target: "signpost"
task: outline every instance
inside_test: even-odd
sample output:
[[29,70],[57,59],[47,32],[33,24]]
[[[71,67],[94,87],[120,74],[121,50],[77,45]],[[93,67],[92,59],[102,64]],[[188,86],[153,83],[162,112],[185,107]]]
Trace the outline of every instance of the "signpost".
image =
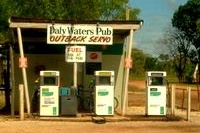
[[66,46],[65,53],[65,58],[66,62],[74,62],[74,85],[73,85],[76,89],[77,87],[77,66],[78,68],[77,64],[78,66],[77,62],[85,62],[86,58],[86,47],[84,46]]

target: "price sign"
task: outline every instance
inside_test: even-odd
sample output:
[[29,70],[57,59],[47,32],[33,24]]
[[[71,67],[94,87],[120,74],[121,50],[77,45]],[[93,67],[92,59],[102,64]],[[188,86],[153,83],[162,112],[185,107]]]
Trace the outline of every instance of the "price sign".
[[85,62],[86,58],[86,47],[84,46],[66,46],[65,53],[65,58],[66,62]]

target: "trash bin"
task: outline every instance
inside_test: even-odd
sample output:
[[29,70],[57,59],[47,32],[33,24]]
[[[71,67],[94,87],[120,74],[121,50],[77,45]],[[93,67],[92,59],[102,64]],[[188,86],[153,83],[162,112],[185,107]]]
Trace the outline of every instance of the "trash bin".
[[76,106],[78,106],[76,93],[73,93],[76,91],[71,89],[73,88],[62,87],[61,89],[60,87],[60,114],[61,116],[68,115],[77,115],[77,111],[78,113],[77,109],[78,107]]

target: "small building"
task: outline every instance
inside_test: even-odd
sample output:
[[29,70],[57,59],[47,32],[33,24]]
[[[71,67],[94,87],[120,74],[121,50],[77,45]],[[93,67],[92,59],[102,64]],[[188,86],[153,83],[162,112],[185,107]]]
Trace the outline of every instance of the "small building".
[[[25,18],[21,18],[11,17],[9,20],[9,27],[11,28],[13,35],[12,47],[13,49],[11,66],[12,84],[12,101],[11,99],[12,112],[17,111],[19,107],[18,86],[20,84],[24,84],[25,90],[26,107],[29,114],[30,110],[30,99],[33,93],[34,82],[39,76],[39,70],[56,70],[60,71],[61,86],[83,85],[86,90],[90,81],[94,76],[94,70],[113,70],[115,73],[115,96],[118,100],[119,104],[116,110],[123,115],[125,112],[125,106],[127,102],[128,88],[129,70],[131,67],[131,53],[133,45],[133,37],[136,30],[140,29],[143,23],[143,20],[131,21],[102,21],[98,20],[90,21],[79,21],[59,20],[43,19]],[[75,31],[77,35],[85,34],[91,31],[82,29],[81,28],[85,27],[103,27],[108,29],[111,28],[112,34],[111,42],[105,38],[93,38],[93,42],[86,42],[78,43],[82,40],[79,38],[73,39],[78,44],[72,43],[48,44],[48,25],[57,26],[57,25],[64,26],[81,26],[80,30],[83,31]],[[78,62],[75,67],[73,62],[66,62],[65,51],[67,46],[86,46],[86,58],[85,62]],[[110,31],[105,29],[99,36],[103,37],[104,35],[108,35]],[[64,32],[61,28],[56,31],[60,36]],[[76,75],[74,75],[74,68],[76,69]],[[74,76],[76,76],[77,76],[75,81]],[[101,42],[100,44],[95,42]],[[86,34],[89,35],[90,33]]]

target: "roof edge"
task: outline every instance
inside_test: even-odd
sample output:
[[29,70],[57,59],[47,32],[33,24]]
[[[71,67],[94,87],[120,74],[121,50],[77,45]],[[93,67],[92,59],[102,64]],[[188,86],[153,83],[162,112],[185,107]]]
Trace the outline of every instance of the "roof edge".
[[111,20],[107,21],[99,20],[63,20],[51,19],[35,18],[30,18],[18,17],[14,17],[14,16],[9,18],[9,23],[13,23],[12,22],[16,23],[20,22],[18,23],[64,23],[79,24],[95,24],[99,23],[104,24],[134,24],[139,25],[143,24],[143,20]]

